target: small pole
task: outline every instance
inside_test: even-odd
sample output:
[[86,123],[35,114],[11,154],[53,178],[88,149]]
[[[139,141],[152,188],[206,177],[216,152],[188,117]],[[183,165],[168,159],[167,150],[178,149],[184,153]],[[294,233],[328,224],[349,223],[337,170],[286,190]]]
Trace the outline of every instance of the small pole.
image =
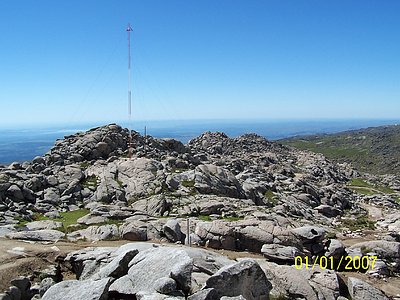
[[190,248],[191,246],[190,231],[190,218],[187,218],[187,244]]
[[144,130],[144,139],[145,137],[144,144],[144,150],[145,156],[146,158],[147,152],[147,129],[145,125]]

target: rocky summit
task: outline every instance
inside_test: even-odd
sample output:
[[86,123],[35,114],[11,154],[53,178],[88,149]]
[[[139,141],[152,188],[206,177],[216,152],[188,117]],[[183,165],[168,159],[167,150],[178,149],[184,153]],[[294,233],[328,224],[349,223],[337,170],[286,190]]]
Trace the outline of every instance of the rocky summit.
[[[378,176],[360,173],[347,163],[334,163],[319,154],[282,145],[251,133],[232,139],[223,133],[205,132],[185,145],[175,139],[159,139],[132,132],[132,158],[128,150],[130,131],[114,124],[67,136],[57,142],[49,152],[28,162],[11,164],[0,168],[0,238],[6,242],[24,240],[41,245],[52,245],[53,256],[47,258],[48,267],[31,273],[22,272],[2,277],[5,290],[0,299],[266,299],[400,299],[400,181],[396,175]],[[8,261],[25,255],[20,246],[9,251]],[[61,252],[57,245],[68,242],[77,247],[75,251]],[[86,242],[94,243],[92,247],[80,249]],[[107,247],[95,246],[101,242],[110,243]]]

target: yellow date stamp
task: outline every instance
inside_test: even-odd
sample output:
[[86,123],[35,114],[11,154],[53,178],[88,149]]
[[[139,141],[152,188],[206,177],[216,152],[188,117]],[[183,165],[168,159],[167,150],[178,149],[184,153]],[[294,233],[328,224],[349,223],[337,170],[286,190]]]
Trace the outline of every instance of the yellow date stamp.
[[317,266],[323,270],[328,269],[339,271],[342,270],[364,270],[373,269],[378,256],[341,256],[340,259],[335,259],[334,257],[318,256],[314,259],[310,259],[309,257],[296,256],[294,263],[295,268],[299,270],[303,268],[313,270]]

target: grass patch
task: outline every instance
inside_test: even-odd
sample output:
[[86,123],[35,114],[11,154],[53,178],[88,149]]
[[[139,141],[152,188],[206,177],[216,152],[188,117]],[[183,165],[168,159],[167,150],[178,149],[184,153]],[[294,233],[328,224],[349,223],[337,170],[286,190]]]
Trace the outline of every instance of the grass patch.
[[366,150],[356,148],[346,145],[336,145],[335,141],[329,138],[325,138],[322,142],[311,141],[305,140],[299,140],[285,141],[283,144],[291,146],[299,149],[313,151],[311,152],[321,153],[329,158],[334,158],[334,159],[346,157],[344,158],[351,158],[364,157],[368,154]]
[[350,186],[363,187],[373,188],[374,186],[368,183],[361,178],[352,178],[349,183]]
[[386,186],[380,185],[374,185],[367,182],[364,179],[360,178],[352,178],[348,185],[352,190],[364,195],[373,195],[379,192],[386,194],[392,194],[396,192],[392,189]]
[[16,224],[16,228],[20,228],[24,227],[27,223],[32,222],[30,221],[22,218],[18,218],[16,219],[18,222],[18,224]]
[[80,209],[78,210],[66,212],[62,212],[60,213],[61,217],[60,219],[54,219],[63,223],[63,227],[66,228],[70,225],[77,224],[77,220],[82,217],[88,214],[90,210],[86,209]]
[[275,194],[272,190],[268,189],[264,194],[264,198],[266,199],[268,205],[272,207],[277,206],[279,202]]
[[346,227],[353,231],[361,229],[368,229],[373,230],[377,227],[375,227],[376,222],[374,221],[369,220],[368,217],[364,216],[360,216],[360,217],[349,219],[342,219],[341,222],[343,227]]
[[392,189],[386,186],[382,186],[378,185],[379,186],[375,186],[376,189],[386,194],[392,194],[396,192]]
[[86,177],[83,181],[82,184],[82,186],[85,188],[96,188],[98,185],[98,180],[97,176],[94,175]]
[[60,218],[50,218],[38,213],[33,214],[32,220],[19,219],[19,223],[17,224],[17,228],[22,228],[28,223],[34,221],[39,221],[48,220],[60,222],[62,223],[62,226],[56,229],[67,234],[75,231],[85,229],[91,226],[111,225],[114,224],[118,226],[124,222],[122,220],[114,219],[110,219],[106,222],[102,223],[88,225],[84,224],[78,224],[77,221],[80,218],[86,215],[90,212],[88,209],[79,209],[79,210],[64,212],[60,212]]
[[90,163],[88,162],[81,162],[80,164],[80,168],[84,170],[88,168],[90,165]]
[[270,300],[286,300],[291,299],[284,294],[280,293],[281,294],[270,294],[269,297]]
[[62,223],[62,227],[58,229],[61,231],[66,232],[67,232],[67,230],[68,226],[76,224],[78,219],[88,214],[90,210],[86,209],[80,209],[78,210],[66,212],[60,212],[60,218],[51,218],[47,217],[42,214],[38,213],[34,213],[31,220],[19,219],[19,222],[17,226],[19,228],[24,226],[28,223],[34,221],[39,221],[50,220],[60,222]]
[[372,249],[368,247],[364,246],[363,245],[360,249],[362,254],[365,255],[370,252],[372,252]]
[[199,220],[204,221],[211,221],[211,217],[207,215],[200,215],[198,216],[197,216]]
[[190,188],[194,187],[195,183],[195,181],[193,180],[184,180],[181,182],[182,186],[189,188]]
[[337,237],[336,233],[334,232],[329,232],[326,234],[326,238],[329,239],[336,239]]
[[174,167],[171,169],[171,173],[180,173],[184,172],[188,170],[187,168],[180,168]]
[[66,234],[71,233],[75,231],[82,230],[87,228],[90,226],[83,224],[72,224],[72,226],[64,227],[60,228],[62,229],[60,230]]
[[115,180],[121,188],[122,186],[123,188],[123,182],[121,180],[117,179]]
[[372,191],[372,190],[368,188],[356,187],[350,187],[350,189],[358,193],[363,195],[370,196],[376,194],[376,193]]

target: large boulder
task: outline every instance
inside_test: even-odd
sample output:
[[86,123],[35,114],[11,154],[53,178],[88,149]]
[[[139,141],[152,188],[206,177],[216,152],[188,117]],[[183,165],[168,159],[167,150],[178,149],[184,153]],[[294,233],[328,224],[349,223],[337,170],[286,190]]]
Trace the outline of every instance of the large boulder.
[[273,243],[274,239],[272,232],[267,231],[255,226],[243,226],[245,227],[238,228],[235,233],[237,240],[237,246],[238,250],[245,250],[254,252],[259,253],[264,244],[268,244]]
[[270,280],[273,286],[271,293],[275,298],[292,299],[327,300],[337,299],[340,294],[339,280],[335,272],[331,270],[322,270],[317,266],[313,269],[306,269],[305,267],[301,269],[297,269],[293,266],[281,265],[271,262],[257,260],[264,271],[268,280]]
[[163,228],[164,235],[166,236],[169,241],[174,242],[183,241],[184,239],[184,234],[182,233],[180,225],[177,219],[169,219],[166,223]]
[[162,184],[164,181],[164,177],[160,171],[162,167],[161,163],[155,160],[144,158],[138,158],[136,159],[128,160],[117,163],[118,178],[123,185],[126,186],[125,190],[127,199],[135,199],[160,193],[162,190]]
[[221,221],[215,221],[211,222],[200,222],[196,224],[195,232],[205,244],[212,248],[218,249],[222,249],[235,250],[236,248],[236,244],[234,234],[234,229],[226,224],[225,222]]
[[147,231],[148,226],[149,225],[144,222],[138,221],[131,221],[133,222],[128,222],[121,225],[119,229],[121,234],[122,239],[133,241],[146,241],[148,240]]
[[257,262],[251,259],[244,259],[234,264],[224,267],[208,279],[206,283],[206,288],[214,288],[217,292],[219,297],[226,296],[234,297],[243,295],[245,299],[250,300],[269,299],[269,293],[272,288],[271,284],[267,279],[263,271]]
[[159,194],[161,195],[154,195],[144,199],[138,200],[132,203],[131,205],[132,209],[145,213],[151,216],[162,216],[171,209],[171,203],[168,202],[163,194]]
[[206,194],[213,194],[221,196],[226,196],[236,198],[245,198],[245,193],[239,182],[233,174],[228,170],[218,166],[209,164],[205,164],[197,166],[195,170],[196,172],[194,186],[198,192]]
[[6,192],[6,195],[10,198],[15,202],[23,202],[24,200],[24,196],[22,190],[16,185],[11,185]]
[[383,292],[367,283],[357,278],[353,277],[349,277],[348,280],[348,285],[349,293],[351,297],[352,300],[367,300],[365,299],[374,300],[389,300],[389,299]]

